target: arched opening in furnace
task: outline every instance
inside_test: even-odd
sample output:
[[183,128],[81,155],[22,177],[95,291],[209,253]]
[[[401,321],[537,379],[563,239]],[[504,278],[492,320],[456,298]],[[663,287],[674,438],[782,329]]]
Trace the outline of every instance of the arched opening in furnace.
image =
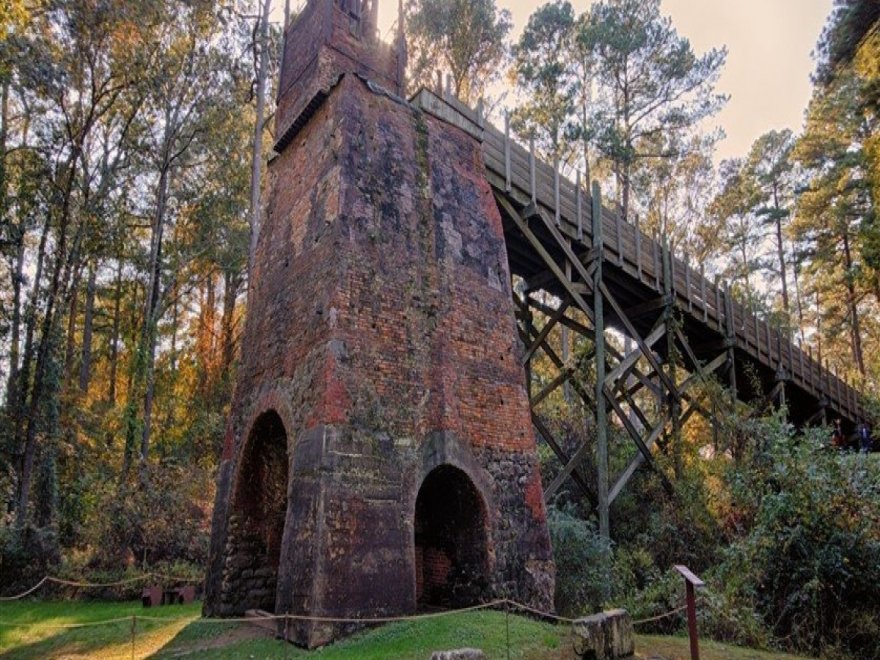
[[424,480],[417,496],[414,527],[415,540],[416,600],[419,607],[460,607],[478,603],[484,597],[488,585],[487,522],[486,507],[475,486],[462,470],[443,464],[430,472]]
[[230,535],[233,545],[233,558],[239,582],[236,589],[240,610],[260,609],[272,612],[275,608],[278,571],[287,507],[288,467],[287,436],[283,423],[276,412],[268,411],[257,418],[248,437],[242,457],[233,504]]

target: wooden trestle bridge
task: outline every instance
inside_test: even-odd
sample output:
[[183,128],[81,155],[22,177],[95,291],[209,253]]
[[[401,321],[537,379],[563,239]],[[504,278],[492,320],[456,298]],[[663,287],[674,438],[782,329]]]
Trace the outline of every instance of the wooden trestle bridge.
[[[703,271],[672,255],[667,245],[651,238],[600,204],[599,188],[594,182],[590,196],[578,181],[572,182],[510,138],[508,126],[502,132],[484,121],[480,112],[467,107],[439,86],[436,90],[421,89],[411,100],[424,111],[459,127],[482,141],[486,173],[502,215],[510,270],[523,281],[513,296],[525,351],[524,368],[541,351],[557,369],[557,375],[539,391],[530,391],[533,423],[564,466],[555,480],[546,485],[545,496],[551,496],[569,476],[599,508],[600,531],[607,531],[607,509],[641,463],[653,467],[655,446],[669,436],[675,449],[682,425],[695,412],[713,423],[716,410],[695,393],[696,386],[711,377],[725,384],[727,401],[748,401],[757,412],[784,403],[790,421],[799,427],[839,419],[849,432],[866,416],[858,392],[811,353],[793,344],[787,332],[771,325],[733,298],[727,284],[708,280]],[[566,383],[596,414],[598,482],[596,490],[578,468],[590,446],[583,445],[569,456],[535,412],[535,407],[552,392]],[[610,477],[601,465],[607,465],[607,413],[613,413],[638,449],[626,470]],[[555,331],[582,335],[593,348],[574,362],[566,349],[568,341],[547,341]],[[570,376],[592,361],[597,385],[585,388]],[[634,347],[626,355],[620,346]]]

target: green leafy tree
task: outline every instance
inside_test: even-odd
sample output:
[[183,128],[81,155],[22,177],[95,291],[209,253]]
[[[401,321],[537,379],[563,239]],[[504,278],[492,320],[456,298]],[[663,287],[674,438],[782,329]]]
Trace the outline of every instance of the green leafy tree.
[[776,251],[776,273],[781,290],[782,306],[785,317],[791,313],[788,282],[787,248],[785,238],[785,229],[793,200],[795,182],[791,154],[794,144],[794,137],[790,130],[786,129],[781,131],[771,131],[761,136],[753,143],[745,163],[745,175],[752,179],[757,195],[755,202],[759,206],[755,210],[756,216],[772,228]]
[[853,362],[859,374],[866,375],[863,342],[863,309],[865,302],[865,282],[871,280],[860,257],[860,227],[871,211],[864,156],[854,145],[863,143],[870,135],[870,129],[857,105],[857,81],[851,75],[842,77],[811,101],[806,128],[794,150],[794,156],[805,169],[809,178],[808,186],[798,198],[796,215],[791,224],[792,235],[808,247],[806,272],[811,284],[828,306],[822,309],[826,339],[833,345],[841,335],[848,338]]
[[571,69],[571,53],[575,16],[570,3],[565,0],[561,0],[543,5],[531,15],[527,25],[513,50],[514,66],[513,72],[518,86],[526,93],[526,101],[514,112],[514,126],[519,133],[532,135],[538,138],[539,144],[551,159],[563,158],[564,134],[574,112],[577,87],[577,80]]
[[668,138],[682,135],[722,107],[726,97],[714,93],[714,86],[726,57],[725,49],[713,49],[700,57],[694,53],[688,40],[679,36],[669,18],[660,15],[660,0],[610,0],[592,6],[588,26],[581,40],[590,53],[598,91],[597,106],[590,119],[597,148],[611,163],[618,186],[620,205],[625,219],[629,216],[632,178],[635,169],[645,160],[672,157],[678,152],[669,148],[681,144]]
[[414,85],[431,86],[436,71],[443,69],[451,76],[452,92],[464,102],[473,104],[484,95],[488,85],[498,79],[507,57],[506,41],[512,25],[508,10],[498,10],[494,0],[417,0],[408,6],[406,19],[408,46],[410,57],[410,79]]
[[759,222],[755,214],[760,194],[755,182],[749,175],[744,161],[740,159],[733,159],[722,162],[720,170],[721,189],[709,206],[709,212],[714,224],[721,247],[727,254],[726,276],[741,286],[743,297],[752,304],[758,303],[758,294],[752,279],[754,273],[758,270],[762,239]]

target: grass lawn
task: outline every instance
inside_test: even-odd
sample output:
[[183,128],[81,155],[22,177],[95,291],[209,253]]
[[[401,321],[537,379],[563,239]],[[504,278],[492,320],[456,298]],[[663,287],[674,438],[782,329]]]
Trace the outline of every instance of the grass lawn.
[[[147,610],[138,603],[72,602],[26,602],[0,603],[0,658],[131,658],[133,650],[135,658],[294,658],[380,660],[391,658],[426,660],[432,651],[470,646],[480,648],[491,658],[506,658],[509,634],[510,657],[537,660],[572,657],[567,625],[556,626],[513,615],[506,619],[504,612],[480,611],[392,624],[366,631],[318,651],[308,652],[277,640],[269,633],[248,624],[199,622],[200,604],[168,606]],[[689,658],[688,641],[683,637],[637,636],[636,649],[638,658]],[[700,657],[706,660],[796,660],[793,656],[737,648],[703,640]],[[113,623],[62,628],[53,626],[94,623],[118,618],[124,619]],[[134,643],[132,647],[132,616],[137,616]],[[165,620],[145,619],[145,615],[159,617]]]

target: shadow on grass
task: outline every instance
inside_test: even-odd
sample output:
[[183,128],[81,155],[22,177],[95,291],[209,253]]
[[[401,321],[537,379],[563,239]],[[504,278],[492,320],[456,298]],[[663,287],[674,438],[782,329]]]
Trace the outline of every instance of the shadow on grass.
[[509,638],[510,657],[537,660],[567,657],[564,651],[570,647],[567,627],[559,627],[512,615],[507,620],[503,612],[482,611],[414,621],[403,621],[369,629],[316,651],[307,651],[276,639],[269,633],[248,624],[229,624],[219,630],[216,624],[195,622],[180,631],[176,637],[151,657],[155,658],[190,657],[226,659],[249,657],[260,658],[303,658],[377,660],[391,658],[404,660],[429,658],[432,651],[466,647],[480,648],[491,658],[506,658]]
[[[76,657],[100,658],[131,657],[133,631],[135,657],[145,657],[161,648],[181,630],[199,616],[199,605],[169,606],[154,610],[144,610],[138,602],[129,603],[43,602],[32,601],[3,604],[0,608],[0,622],[13,625],[0,625],[0,659]],[[163,619],[149,621],[142,618],[145,614]],[[113,619],[122,619],[109,623],[102,623]]]
[[[272,634],[253,625],[200,620],[198,604],[145,609],[138,603],[41,602],[33,601],[0,605],[0,622],[18,624],[14,627],[0,626],[0,659],[44,658],[163,658],[181,657],[202,658],[304,658],[319,657],[323,660],[343,659],[429,658],[431,651],[467,647],[481,648],[490,658],[506,658],[509,646],[510,657],[537,660],[563,657],[569,648],[568,629],[497,611],[478,611],[395,623],[368,629],[318,651],[309,652],[276,639]],[[100,624],[71,628],[57,628],[52,626],[89,623]],[[136,621],[132,639],[132,616]],[[100,622],[122,618],[112,624]]]

